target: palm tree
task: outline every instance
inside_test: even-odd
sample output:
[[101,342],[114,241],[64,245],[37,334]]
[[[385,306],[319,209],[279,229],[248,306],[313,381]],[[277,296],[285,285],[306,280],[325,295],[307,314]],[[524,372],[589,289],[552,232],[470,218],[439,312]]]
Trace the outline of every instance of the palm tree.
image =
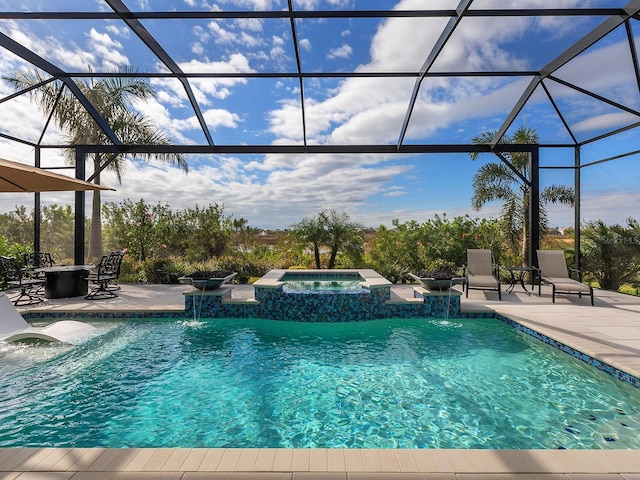
[[[503,201],[501,216],[502,227],[514,253],[522,255],[524,265],[529,259],[528,237],[529,225],[528,213],[530,194],[530,187],[510,168],[504,162],[489,162],[479,168],[473,178],[473,187],[472,206],[477,212],[487,203],[493,201]],[[552,203],[558,203],[570,206],[574,206],[575,196],[573,188],[563,185],[552,185],[544,188],[540,195],[540,231],[544,232],[548,229],[546,209],[546,205]],[[512,137],[505,136],[500,142],[506,144],[537,144],[539,139],[536,131],[523,126],[518,129]],[[503,153],[506,158],[524,178],[530,178],[529,154],[525,152]],[[479,134],[471,140],[475,144],[490,144],[497,132],[490,131]],[[472,160],[477,160],[480,152],[474,152],[469,154]]]
[[321,259],[320,252],[322,246],[329,247],[330,253],[327,269],[333,269],[339,252],[344,252],[353,258],[361,257],[363,250],[363,244],[362,231],[364,227],[360,223],[351,221],[348,215],[334,210],[323,210],[315,217],[306,217],[300,222],[294,225],[290,235],[301,245],[313,247],[316,268],[321,269]]
[[301,245],[305,246],[311,246],[313,249],[316,269],[321,269],[320,247],[326,243],[327,235],[324,226],[323,218],[320,215],[316,217],[306,217],[300,222],[294,225],[291,234],[295,241]]
[[[150,84],[143,79],[125,76],[75,81],[78,87],[105,120],[123,144],[170,145],[172,140],[161,130],[155,128],[149,118],[133,110],[132,102],[139,100],[145,101],[156,97],[156,92]],[[17,90],[29,90],[29,94],[46,115],[52,113],[52,118],[66,134],[65,143],[71,147],[84,144],[89,145],[110,144],[111,142],[100,127],[72,93],[58,82],[50,82],[36,70],[17,71],[12,77],[3,78]],[[101,192],[96,190],[93,194],[90,238],[88,259],[99,258],[102,254]],[[120,183],[125,169],[126,154],[115,155],[94,153],[92,156],[94,171],[99,173],[107,161],[105,169],[114,172]],[[183,154],[142,154],[143,158],[149,159],[153,158],[179,167],[188,172],[188,166]],[[69,164],[75,164],[75,152],[73,148],[65,149],[65,158]],[[100,173],[94,176],[94,183],[100,184]],[[130,73],[130,70],[124,70],[120,73]]]
[[340,251],[349,253],[351,257],[360,257],[364,251],[363,246],[364,241],[362,237],[362,233],[364,226],[358,222],[351,221],[347,213],[331,210],[321,212],[321,216],[325,218],[326,231],[327,235],[327,243],[330,249],[330,256],[328,264],[329,270],[334,268],[337,256]]

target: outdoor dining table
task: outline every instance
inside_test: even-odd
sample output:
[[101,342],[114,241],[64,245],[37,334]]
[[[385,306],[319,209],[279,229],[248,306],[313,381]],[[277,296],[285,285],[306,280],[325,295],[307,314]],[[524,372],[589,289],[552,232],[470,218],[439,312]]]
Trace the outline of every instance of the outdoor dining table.
[[[526,288],[525,281],[525,277],[528,272],[533,276],[535,274],[535,270],[530,267],[501,267],[506,270],[510,273],[511,282],[506,292],[511,294],[517,283],[519,284],[527,295],[531,295],[531,292]],[[532,292],[535,278],[532,277]]]
[[44,273],[46,281],[45,286],[45,298],[49,299],[75,297],[87,295],[88,291],[88,284],[86,272],[95,267],[92,265],[67,265],[63,266],[58,266],[46,267],[34,269],[36,273],[40,272]]

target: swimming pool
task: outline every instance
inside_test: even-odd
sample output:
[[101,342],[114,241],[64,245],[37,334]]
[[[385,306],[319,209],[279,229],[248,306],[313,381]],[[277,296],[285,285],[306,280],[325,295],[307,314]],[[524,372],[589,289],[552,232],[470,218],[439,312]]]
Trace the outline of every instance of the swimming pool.
[[395,319],[333,324],[284,322],[259,319],[224,319],[188,320],[164,319],[95,324],[109,331],[81,346],[45,345],[0,345],[0,446],[139,447],[426,448],[548,449],[565,448],[640,448],[640,398],[639,391],[494,319]]

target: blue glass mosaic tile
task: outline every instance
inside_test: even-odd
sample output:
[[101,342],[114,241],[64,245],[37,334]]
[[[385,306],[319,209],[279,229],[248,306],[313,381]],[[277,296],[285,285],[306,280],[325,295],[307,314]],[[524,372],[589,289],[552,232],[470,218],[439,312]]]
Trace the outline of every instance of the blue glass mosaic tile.
[[502,315],[494,315],[494,317],[504,322],[520,331],[537,339],[551,346],[572,356],[577,359],[622,381],[636,388],[640,388],[640,379],[626,372],[620,370],[571,347],[548,337],[536,331]]

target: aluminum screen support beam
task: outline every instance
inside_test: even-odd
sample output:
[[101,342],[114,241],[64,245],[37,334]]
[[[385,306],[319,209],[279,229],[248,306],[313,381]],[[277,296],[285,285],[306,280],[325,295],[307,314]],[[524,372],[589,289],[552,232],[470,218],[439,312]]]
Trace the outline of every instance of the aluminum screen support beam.
[[575,251],[574,259],[575,263],[574,268],[581,270],[581,256],[580,252],[581,246],[581,210],[580,206],[581,202],[581,147],[577,146],[574,149],[574,190],[575,194],[574,215],[574,253]]
[[537,267],[537,251],[540,247],[540,193],[539,160],[539,148],[535,148],[530,154],[530,189],[528,210],[529,222],[528,242],[529,244],[529,254],[528,258],[524,259],[528,267],[532,267],[534,263]]
[[[34,227],[33,250],[35,252],[40,252],[41,234],[41,198],[39,192],[34,192]],[[39,168],[41,167],[41,150],[38,146],[34,150],[34,165]]]
[[204,134],[209,145],[213,145],[214,143],[201,110],[189,83],[182,70],[173,59],[162,47],[152,35],[132,13],[121,0],[105,0],[106,2],[153,53],[179,80],[182,84],[192,107]]
[[294,9],[292,0],[288,0],[288,5],[293,44],[296,58],[300,91],[302,132],[303,140],[303,144],[307,146],[306,123],[305,107],[304,86],[304,81],[302,75],[302,71],[298,39],[295,22]]
[[624,23],[634,15],[640,12],[640,0],[631,0],[623,9],[627,15],[615,15],[608,18],[541,69],[540,74],[533,78],[499,129],[491,143],[492,148],[497,145],[538,86],[543,80],[607,35]]
[[121,145],[122,143],[116,135],[109,125],[72,79],[68,77],[67,73],[57,67],[22,45],[16,42],[5,34],[0,32],[0,45],[31,64],[58,79],[65,84],[83,106],[105,134],[115,145]]
[[[74,242],[74,265],[81,265],[85,264],[84,256],[85,232],[85,198],[86,196],[84,191],[75,191]],[[76,179],[85,180],[85,169],[86,155],[84,150],[77,148],[75,150],[75,159]]]
[[405,115],[397,143],[397,147],[399,150],[404,141],[410,120],[415,106],[422,82],[436,60],[446,45],[449,39],[461,21],[465,13],[470,6],[473,0],[461,0],[456,10],[456,15],[451,17],[439,37],[420,70],[418,78],[415,83],[410,100],[408,109]]

